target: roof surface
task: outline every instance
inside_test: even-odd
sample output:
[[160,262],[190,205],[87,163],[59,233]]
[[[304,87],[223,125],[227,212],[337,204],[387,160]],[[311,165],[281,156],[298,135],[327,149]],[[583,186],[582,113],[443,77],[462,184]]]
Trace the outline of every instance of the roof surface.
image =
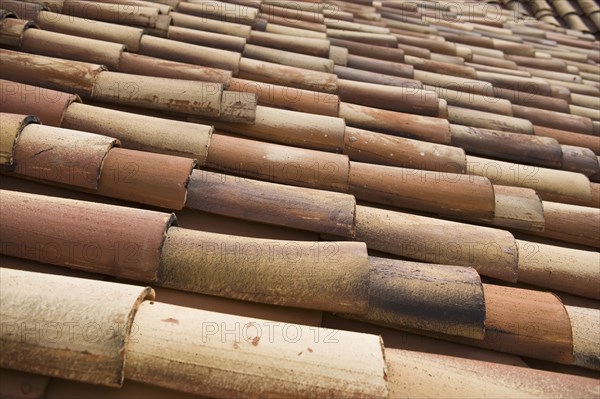
[[352,397],[600,397],[600,51],[598,39],[600,8],[596,1],[336,1],[76,0],[34,1],[0,0],[0,253],[1,277],[0,396],[14,398],[151,397]]

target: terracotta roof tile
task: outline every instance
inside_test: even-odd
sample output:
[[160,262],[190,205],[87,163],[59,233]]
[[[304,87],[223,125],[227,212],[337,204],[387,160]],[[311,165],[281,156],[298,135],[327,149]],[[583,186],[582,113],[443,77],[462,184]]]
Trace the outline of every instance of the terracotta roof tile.
[[[3,326],[0,396],[35,397],[236,396],[311,397],[500,396],[596,397],[600,392],[595,373],[599,367],[597,323],[600,279],[600,93],[599,10],[597,2],[586,0],[420,1],[129,0],[0,0],[0,115],[1,211],[2,319],[32,327]],[[106,328],[118,317],[132,324],[109,341],[31,339],[38,325],[78,319]],[[131,300],[119,310],[119,291],[150,293],[138,283],[157,286],[158,302]],[[263,328],[249,337],[236,327],[244,325]],[[272,326],[285,326],[286,336],[273,335]],[[89,382],[119,387],[127,379],[124,388],[94,388]]]

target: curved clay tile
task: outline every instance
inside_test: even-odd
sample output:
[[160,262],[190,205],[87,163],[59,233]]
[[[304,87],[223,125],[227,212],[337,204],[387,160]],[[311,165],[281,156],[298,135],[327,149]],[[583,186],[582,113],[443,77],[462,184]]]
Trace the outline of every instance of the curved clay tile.
[[598,272],[598,266],[600,262],[600,252],[586,251],[525,241],[517,240],[519,251],[519,281],[595,299],[600,299],[600,276]]
[[190,174],[196,163],[193,159],[118,148],[114,148],[109,151],[104,160],[101,174],[98,181],[98,188],[96,192],[101,195],[152,205],[175,210],[180,210],[185,206],[188,185]]
[[484,338],[485,305],[482,286],[478,273],[474,269],[461,267],[442,265],[435,265],[380,258],[368,257],[371,270],[371,282],[368,313],[356,317],[367,322],[404,330],[424,330],[479,339]]
[[1,316],[6,328],[2,336],[2,366],[62,378],[117,387],[122,385],[125,375],[125,353],[136,311],[141,302],[154,297],[153,289],[136,286],[28,272],[2,268],[0,281],[2,294]]
[[351,162],[350,169],[349,188],[348,192],[354,194],[359,200],[388,205],[401,208],[410,209],[476,220],[492,220],[494,212],[494,194],[492,185],[487,178],[475,178],[471,176],[450,171],[437,172],[393,167],[355,162]]
[[138,28],[109,23],[59,14],[49,11],[40,11],[35,17],[29,19],[34,19],[41,29],[71,35],[110,42],[119,43],[125,45],[128,51],[137,52],[139,48],[139,43],[143,34],[143,30]]
[[573,205],[544,201],[543,203],[545,224],[545,228],[543,232],[535,233],[537,235],[575,244],[581,244],[600,249],[600,210],[595,208]]
[[28,115],[8,113],[2,113],[0,120],[0,165],[13,165],[14,161],[16,146],[22,131],[26,126],[32,123],[36,124],[40,122],[39,118],[32,115]]
[[96,76],[104,70],[104,67],[100,65],[66,60],[5,50],[0,50],[0,64],[2,68],[2,78],[23,83],[59,90],[88,97],[91,95],[94,88]]
[[345,192],[348,188],[348,181],[350,165],[347,155],[334,154],[249,140],[221,135],[213,134],[206,165],[211,168],[223,171],[268,181],[306,187]]
[[483,283],[486,308],[486,331],[484,339],[479,340],[450,337],[451,340],[476,346],[564,364],[573,364],[573,338],[571,330],[571,322],[563,304],[555,294],[500,286]]
[[0,95],[2,99],[0,103],[0,111],[4,113],[25,113],[37,116],[43,124],[58,127],[60,127],[63,121],[63,116],[68,107],[74,102],[79,100],[77,96],[72,94],[19,83],[0,79]]
[[565,306],[570,319],[573,331],[574,356],[575,360],[574,364],[595,370],[600,370],[600,311],[596,309],[585,308],[572,306]]
[[431,170],[452,173],[464,173],[466,169],[465,151],[459,146],[449,146],[374,132],[350,127],[346,127],[344,153],[348,155],[351,160],[367,163],[418,169]]
[[167,78],[210,82],[228,84],[231,79],[231,72],[219,69],[200,66],[172,61],[125,52],[123,52],[119,61],[119,72],[140,75],[153,76]]
[[113,138],[85,132],[75,131],[43,125],[31,125],[24,128],[21,133],[20,139],[15,151],[15,172],[32,178],[94,190],[98,188],[105,158],[113,146],[119,145],[119,141]]
[[355,198],[351,195],[327,191],[310,189],[266,182],[205,171],[195,170],[191,175],[187,193],[186,208],[194,209],[264,223],[287,226],[294,228],[350,238],[354,237]]
[[518,229],[535,232],[543,231],[545,228],[545,210],[542,202],[536,192],[532,189],[516,187],[494,185],[495,207],[493,225],[503,227],[509,229]]
[[156,284],[176,289],[252,301],[303,308],[364,314],[367,310],[369,293],[369,268],[365,243],[289,241],[234,236],[172,227],[168,231],[161,255],[161,260]]
[[230,123],[216,122],[215,127],[220,130],[239,134],[260,140],[264,140],[281,144],[290,145],[322,151],[337,152],[342,152],[344,147],[345,123],[342,118],[304,113],[276,108],[257,106],[256,111],[256,119],[252,125],[244,125],[237,123]]
[[123,207],[2,190],[0,194],[3,210],[1,217],[3,229],[1,250],[4,254],[77,269],[89,270],[141,281],[154,281],[167,228],[174,220],[174,215],[132,208]]
[[340,102],[340,117],[344,118],[347,125],[355,127],[388,133],[395,135],[406,137],[442,144],[450,144],[451,140],[450,125],[446,119],[429,117],[407,113],[402,113],[348,103],[346,102]]
[[464,149],[468,154],[475,154],[492,158],[522,163],[526,163],[553,168],[561,168],[563,161],[563,155],[559,142],[553,138],[492,130],[453,124],[451,126],[452,144]]
[[487,177],[495,184],[531,188],[536,190],[540,196],[544,200],[577,204],[591,200],[592,196],[589,179],[583,174],[510,163],[502,161],[485,159],[467,155],[468,173],[475,175]]
[[239,72],[237,76],[243,79],[259,81],[286,86],[297,87],[308,90],[321,91],[332,94],[335,94],[337,90],[337,76],[333,74],[329,73],[308,70],[262,61],[249,59],[242,57],[239,66]]
[[339,112],[339,97],[335,95],[327,93],[305,90],[297,88],[278,85],[235,78],[232,78],[229,82],[227,89],[232,90],[257,94],[259,105],[274,107],[312,114],[330,116],[338,116]]
[[369,248],[411,259],[426,262],[474,267],[480,274],[506,281],[516,281],[518,256],[516,242],[512,234],[506,231],[397,212],[362,206],[356,206],[356,240],[366,242]]
[[153,152],[196,159],[201,166],[205,163],[213,130],[211,126],[159,118],[133,113],[75,103],[68,107],[64,114],[62,127],[91,132],[117,138],[121,141],[123,147],[136,150]]
[[[378,336],[335,330],[335,337],[326,338],[328,330],[292,324],[281,325],[263,320],[204,311],[146,301],[139,308],[135,318],[139,333],[137,339],[129,343],[125,373],[127,379],[195,394],[222,398],[263,396],[309,398],[320,397],[349,397],[382,398],[387,396],[386,372],[381,340]],[[199,377],[203,383],[197,383]]]

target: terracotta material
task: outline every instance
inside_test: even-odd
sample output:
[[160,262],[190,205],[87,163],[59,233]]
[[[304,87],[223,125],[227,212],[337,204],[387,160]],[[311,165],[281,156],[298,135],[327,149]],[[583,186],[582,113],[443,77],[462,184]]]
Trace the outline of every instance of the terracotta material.
[[402,51],[406,55],[422,58],[427,59],[431,59],[431,52],[427,49],[415,46],[413,46],[401,43],[398,43],[397,48]]
[[246,39],[242,37],[232,36],[220,33],[209,32],[175,26],[170,26],[167,33],[167,38],[173,40],[179,41],[201,46],[214,47],[225,50],[241,53],[246,43]]
[[310,55],[320,57],[328,57],[330,46],[330,42],[323,39],[293,37],[280,35],[267,32],[252,31],[248,40],[249,43],[255,45],[268,47],[281,50],[291,51],[297,53]]
[[367,322],[405,330],[420,330],[441,332],[446,334],[464,336],[481,340],[484,336],[485,306],[481,282],[478,274],[474,269],[452,266],[419,263],[372,257],[368,257],[371,270],[371,285],[368,314],[356,317]]
[[346,127],[344,153],[348,155],[351,160],[368,163],[402,167],[416,169],[432,170],[441,172],[458,173],[466,173],[466,160],[464,150],[460,148],[393,136],[350,127]]
[[527,56],[524,56],[507,54],[506,59],[513,61],[519,65],[528,67],[537,68],[560,72],[565,72],[567,68],[567,64],[565,61],[558,59],[544,59]]
[[[333,346],[320,337],[315,343],[313,330],[321,337],[327,336],[327,330],[298,325],[287,328],[297,342],[291,342],[286,338],[284,326],[263,320],[190,309],[146,301],[139,307],[135,319],[140,331],[138,338],[129,343],[127,356],[126,377],[132,380],[195,394],[219,398],[240,397],[254,397],[264,395],[279,397],[313,398],[317,396],[339,396],[377,398],[386,396],[385,366],[381,341],[377,336],[336,330],[337,343]],[[239,334],[224,332],[239,330]],[[201,377],[203,384],[195,383]],[[250,370],[248,364],[254,365]]]
[[600,370],[600,310],[571,306],[565,306],[570,319],[573,333],[573,340],[574,364],[586,368],[596,370]]
[[469,85],[477,84],[474,82],[462,82],[464,86],[459,88],[464,91],[453,90],[453,88],[457,88],[458,82],[455,84],[450,81],[447,85],[440,82],[433,86],[425,85],[424,89],[436,92],[439,97],[447,101],[449,105],[460,107],[467,108],[493,113],[501,115],[512,116],[512,109],[510,101],[490,96],[491,90],[486,90],[483,95],[474,93],[475,90],[470,90]]
[[542,136],[554,138],[561,144],[583,147],[591,149],[596,155],[600,155],[600,137],[575,133],[541,126],[534,126],[534,131],[537,136]]
[[20,18],[26,20],[33,20],[38,13],[43,10],[48,9],[52,2],[51,1],[45,4],[28,3],[15,0],[3,0],[2,3],[1,8],[3,11],[2,15],[2,19],[7,18]]
[[221,99],[219,120],[225,122],[233,122],[239,124],[253,124],[256,118],[257,100],[257,95],[250,93],[234,91],[223,91]]
[[256,111],[256,119],[252,125],[243,125],[236,123],[226,123],[216,122],[215,126],[219,129],[262,140],[288,145],[325,151],[342,152],[344,146],[345,124],[343,118],[309,114],[269,107],[257,106]]
[[421,82],[413,79],[409,79],[396,76],[380,74],[381,73],[372,72],[359,69],[348,68],[344,66],[336,65],[334,68],[334,73],[341,79],[376,84],[380,85],[395,86],[410,89],[420,90],[424,87]]
[[532,76],[539,77],[545,79],[550,79],[558,81],[571,82],[582,84],[583,82],[582,77],[577,74],[566,72],[548,71],[550,70],[543,69],[524,67],[520,67],[520,71],[521,70],[529,72]]
[[266,26],[264,29],[266,32],[285,35],[303,37],[321,39],[325,40],[329,37],[323,32],[306,29],[298,28],[282,25],[277,23],[269,22],[262,20]]
[[296,111],[319,115],[338,116],[339,110],[339,99],[336,95],[320,92],[312,91],[266,83],[234,78],[229,81],[228,89],[243,92],[253,93],[258,95],[258,104],[266,106],[288,109]]
[[570,321],[563,305],[554,294],[485,284],[483,284],[486,306],[486,337],[482,340],[471,340],[467,341],[459,338],[458,342],[468,342],[473,345],[534,358],[547,360],[570,365],[573,361],[573,341]]
[[126,47],[121,44],[113,43],[63,34],[54,32],[36,29],[29,29],[24,32],[20,48],[25,52],[50,56],[66,59],[70,59],[101,64],[114,71],[118,69],[119,61],[122,52]]
[[231,72],[216,68],[212,68],[166,60],[125,52],[121,56],[119,63],[119,72],[128,73],[138,75],[153,76],[167,78],[220,83],[228,84],[231,78]]
[[571,114],[591,119],[594,121],[599,121],[600,119],[600,110],[596,109],[593,109],[585,107],[573,105],[570,105],[569,108],[570,108],[570,112]]
[[174,215],[137,209],[2,190],[0,193],[3,210],[1,214],[3,230],[1,252],[5,254],[60,266],[90,271],[148,282],[154,281],[159,262],[160,252],[167,227],[174,219]]
[[353,54],[349,54],[348,58],[347,67],[365,70],[378,73],[407,78],[413,78],[413,66],[395,62],[376,59]]
[[218,135],[213,135],[206,165],[214,169],[258,179],[298,186],[345,192],[348,188],[349,162],[347,156],[254,141]]
[[428,49],[433,52],[444,54],[452,55],[456,55],[456,48],[454,43],[414,37],[407,37],[399,34],[395,36],[398,42],[419,47]]
[[174,61],[228,70],[237,73],[240,60],[240,54],[235,52],[199,46],[187,43],[146,35],[141,38],[139,53],[141,54]]
[[338,95],[342,101],[348,102],[401,112],[407,112],[431,116],[437,116],[439,111],[438,101],[438,97],[436,93],[412,88],[394,87],[339,79],[337,83],[338,85]]
[[335,94],[337,90],[337,76],[333,74],[329,73],[308,70],[256,60],[246,58],[242,58],[239,67],[239,73],[237,77],[244,79],[252,80],[292,87]]
[[560,168],[563,163],[563,156],[560,144],[555,139],[530,135],[492,130],[452,124],[450,128],[452,135],[452,145],[460,147],[470,154],[474,154],[518,162],[526,163],[555,168]]
[[0,115],[0,165],[13,165],[15,158],[16,147],[21,133],[26,126],[32,123],[40,123],[38,117],[19,114],[6,113],[2,112]]
[[134,9],[126,4],[121,4],[101,3],[76,0],[64,0],[62,9],[59,11],[63,14],[82,18],[114,23],[124,24],[148,28],[153,28],[156,26],[159,14],[158,8],[136,6]]
[[282,26],[294,28],[298,29],[309,30],[324,34],[327,29],[325,24],[305,21],[299,20],[292,18],[282,17],[274,15],[266,14],[261,14],[260,18],[268,22],[269,25],[276,24]]
[[64,115],[62,126],[66,128],[86,131],[101,134],[119,139],[124,148],[186,157],[196,159],[201,166],[205,163],[211,136],[213,128],[209,126],[158,118],[137,114],[123,112],[101,107],[96,107],[75,103],[68,107]]
[[347,66],[349,53],[347,49],[343,47],[335,46],[330,46],[328,58],[334,62],[335,66]]
[[590,399],[594,397],[600,388],[596,379],[521,367],[493,362],[468,359],[458,357],[386,348],[386,360],[388,367],[388,386],[390,397],[397,398],[429,397],[442,399],[447,398],[450,392],[456,397],[478,399],[499,397],[517,399],[525,397],[548,397],[568,399],[574,396]]
[[252,28],[248,25],[233,23],[194,16],[176,12],[172,12],[168,15],[172,16],[173,25],[176,26],[198,30],[218,33],[245,38],[249,37]]
[[588,148],[565,145],[561,145],[563,156],[563,162],[562,169],[575,172],[581,173],[589,177],[593,176],[600,173],[600,166],[598,158],[594,152]]
[[179,2],[177,6],[177,11],[188,14],[219,20],[223,20],[236,23],[247,24],[251,24],[258,15],[258,10],[255,8],[213,0],[207,2],[202,0],[198,1],[192,0],[194,1]]
[[95,100],[157,110],[178,112],[186,114],[218,117],[220,113],[222,90],[222,85],[217,83],[199,82],[194,82],[183,80],[153,77],[111,72],[103,72],[97,75],[91,97]]
[[265,14],[277,16],[285,18],[295,19],[322,24],[324,21],[324,16],[317,10],[306,10],[303,3],[301,6],[295,7],[277,6],[277,1],[272,4],[261,3],[259,8],[262,14]]
[[251,44],[246,44],[242,53],[244,57],[300,68],[305,69],[329,73],[333,71],[334,61],[325,58],[281,50],[264,47]]
[[132,150],[115,148],[110,151],[105,158],[99,182],[97,193],[106,196],[180,211],[185,205],[188,185],[190,174],[196,163],[192,159]]
[[[124,377],[125,351],[137,308],[144,299],[151,299],[155,296],[151,288],[49,275],[2,268],[0,272],[2,306],[1,313],[5,329],[2,335],[2,353],[0,363],[2,367],[74,380],[117,387],[122,385]],[[68,327],[69,333],[61,332]]]
[[161,287],[155,287],[156,295],[160,296],[162,303],[166,303],[178,306],[183,306],[195,309],[199,309],[242,316],[259,318],[282,322],[300,324],[317,327],[321,325],[322,313],[318,311],[257,303],[194,293],[187,292]]
[[545,228],[543,232],[537,233],[537,235],[576,244],[581,244],[596,248],[600,248],[600,211],[596,208],[587,207],[544,201],[543,203],[545,224]]
[[479,274],[507,281],[517,281],[517,248],[514,237],[507,231],[453,222],[432,218],[362,206],[356,206],[356,240],[365,242],[369,248],[420,261],[434,263],[474,267]]
[[338,242],[323,243],[287,241],[244,237],[203,232],[171,227],[162,250],[161,261],[157,283],[171,288],[258,302],[311,309],[346,312],[361,314],[367,312],[369,285],[369,269],[365,244]]
[[564,130],[578,133],[589,134],[593,134],[593,127],[590,119],[576,115],[572,115],[568,114],[534,108],[525,107],[513,104],[513,112],[516,117],[527,119],[536,125],[548,127],[555,129]]
[[549,84],[543,80],[534,78],[528,78],[516,76],[510,76],[491,72],[477,71],[477,79],[486,81],[491,83],[497,87],[521,91],[522,92],[551,96],[552,92]]
[[43,88],[0,79],[0,97],[2,100],[0,103],[0,111],[4,113],[18,113],[35,115],[40,119],[43,124],[57,127],[61,126],[64,112],[71,103],[77,100],[77,96],[63,92]]
[[22,129],[14,154],[14,160],[16,165],[15,172],[32,178],[94,190],[98,189],[100,176],[106,156],[114,145],[119,145],[119,141],[111,137],[42,125],[32,124]]
[[576,105],[593,109],[600,109],[600,103],[599,105],[596,97],[595,97],[577,94],[578,93],[572,93],[571,96],[571,102],[570,100],[571,105]]
[[472,219],[491,220],[494,214],[494,195],[493,188],[489,180],[456,173],[426,171],[351,162],[349,185],[349,192],[353,194],[360,200],[427,212]]
[[362,32],[382,34],[389,34],[390,30],[383,26],[378,26],[374,23],[370,24],[364,24],[335,18],[325,18],[324,21],[325,24],[328,28],[341,30]]
[[427,59],[410,56],[405,56],[405,62],[418,70],[438,73],[438,74],[454,76],[469,79],[476,79],[477,75],[474,68],[431,60]]
[[279,225],[345,237],[354,237],[355,200],[353,196],[334,192],[308,189],[265,182],[205,171],[192,171],[188,191],[186,207],[212,213],[264,223]]
[[600,299],[600,276],[597,271],[600,263],[600,254],[596,252],[578,250],[549,245],[517,240],[519,251],[519,281],[549,288],[595,299]]
[[404,63],[404,52],[400,49],[381,46],[376,46],[355,41],[339,39],[338,38],[330,37],[329,42],[333,45],[340,47],[346,48],[350,54],[365,57],[383,60],[398,63]]
[[535,232],[545,230],[545,210],[540,199],[534,190],[526,188],[506,186],[494,185],[495,206],[493,224],[511,229],[515,228]]
[[[97,21],[85,17],[81,18],[59,14],[49,11],[41,11],[35,18],[35,22],[39,25],[41,29],[60,33],[116,43],[124,44],[130,52],[137,52],[139,48],[139,43],[143,34],[143,30],[139,28]],[[96,11],[92,5],[90,9],[92,15]]]
[[543,200],[577,204],[591,200],[592,196],[589,179],[584,175],[577,173],[543,168],[475,157],[467,155],[467,166],[469,174],[488,177],[495,184],[530,188],[535,189]]
[[478,54],[473,54],[469,61],[473,63],[492,66],[504,68],[509,69],[517,69],[517,65],[514,61],[507,59],[491,57],[486,56]]
[[533,135],[533,125],[529,120],[487,112],[472,109],[453,106],[448,106],[448,121],[453,124],[457,124],[479,128],[519,133]]
[[527,72],[519,70],[513,69],[509,69],[501,68],[493,66],[477,64],[468,62],[465,62],[465,66],[471,67],[475,69],[475,71],[482,71],[499,73],[503,73],[509,75],[525,77],[529,77],[532,75]]
[[442,144],[451,144],[451,139],[450,125],[446,119],[428,117],[406,113],[401,113],[374,108],[343,102],[341,102],[339,114],[346,122],[350,126],[377,131],[410,138]]
[[23,36],[25,31],[32,27],[36,27],[34,23],[29,21],[12,18],[2,18],[0,25],[0,44],[7,46],[16,48],[20,47],[23,40]]
[[502,98],[511,102],[512,104],[559,112],[569,113],[569,103],[565,100],[561,98],[556,98],[508,89],[493,87],[493,96],[497,98]]
[[2,78],[5,79],[52,89],[59,90],[88,97],[92,93],[96,77],[105,68],[100,65],[85,63],[16,52],[2,49],[0,52],[0,65],[2,69]]

